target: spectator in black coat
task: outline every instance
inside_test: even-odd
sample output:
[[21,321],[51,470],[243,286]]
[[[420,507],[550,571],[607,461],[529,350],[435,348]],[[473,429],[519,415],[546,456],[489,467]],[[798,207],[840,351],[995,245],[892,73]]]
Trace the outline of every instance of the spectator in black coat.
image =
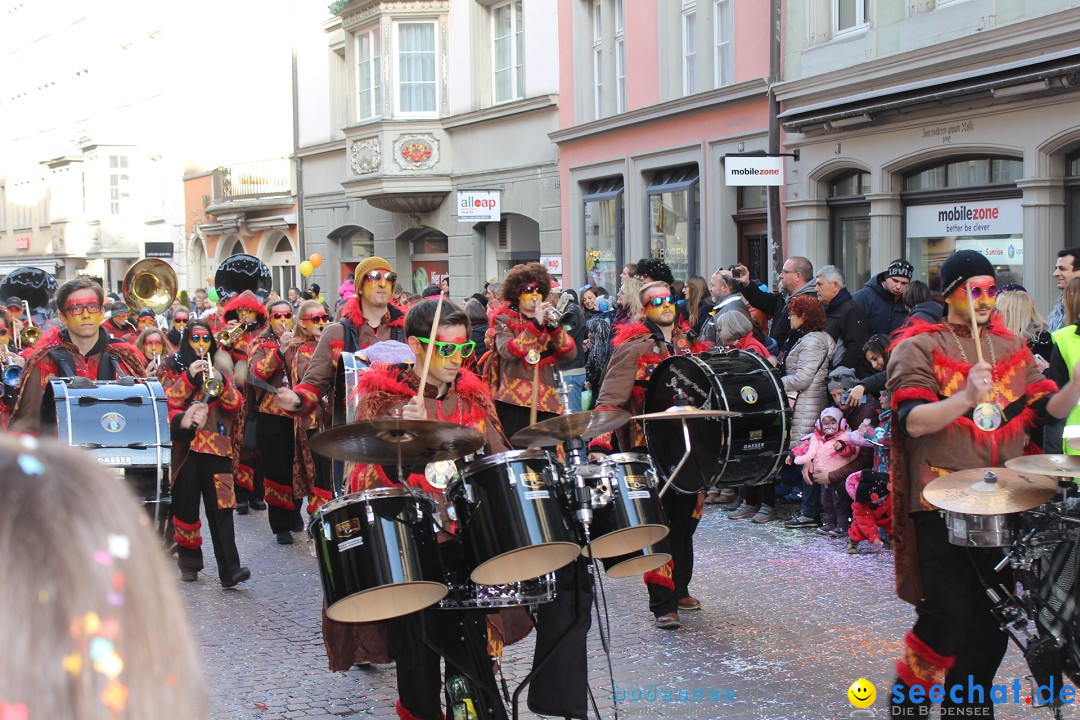
[[914,267],[903,258],[892,261],[886,270],[870,278],[863,287],[853,295],[853,299],[863,310],[867,316],[869,327],[868,332],[872,335],[882,334],[887,335],[904,325],[907,320],[907,308],[903,302],[903,292],[912,278]]
[[934,298],[929,286],[920,281],[916,280],[909,283],[903,294],[904,305],[908,308],[908,314],[909,320],[920,320],[925,322],[934,323],[940,322],[944,313],[944,307],[943,303]]
[[806,257],[794,256],[787,259],[783,266],[779,283],[781,292],[771,293],[761,290],[751,279],[749,272],[745,266],[739,265],[733,275],[746,302],[772,318],[769,335],[777,342],[778,347],[785,347],[791,333],[790,318],[786,306],[789,299],[796,296],[815,293],[815,284],[812,264]]
[[865,312],[854,301],[846,287],[843,272],[835,266],[830,265],[821,269],[816,276],[816,291],[818,299],[825,305],[826,317],[826,332],[838,343],[833,358],[832,367],[844,366],[853,369],[859,374],[866,363],[861,350],[867,339],[867,320]]

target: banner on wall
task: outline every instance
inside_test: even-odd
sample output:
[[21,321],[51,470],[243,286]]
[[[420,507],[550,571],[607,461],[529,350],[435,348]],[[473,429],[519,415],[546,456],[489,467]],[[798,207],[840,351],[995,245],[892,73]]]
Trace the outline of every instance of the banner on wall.
[[496,222],[501,219],[500,190],[459,190],[457,194],[458,221],[492,221]]
[[908,238],[927,238],[957,236],[977,237],[986,236],[1023,235],[1023,215],[1020,198],[983,201],[967,201],[944,204],[910,206],[906,207],[906,234]]

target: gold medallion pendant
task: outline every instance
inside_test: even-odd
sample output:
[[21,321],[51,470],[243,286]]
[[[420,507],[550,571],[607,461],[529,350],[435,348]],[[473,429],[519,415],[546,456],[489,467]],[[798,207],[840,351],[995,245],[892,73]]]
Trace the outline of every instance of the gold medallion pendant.
[[979,404],[974,408],[972,418],[977,427],[986,432],[990,432],[996,430],[1003,424],[1004,418],[1003,411],[996,404],[989,402],[984,402]]

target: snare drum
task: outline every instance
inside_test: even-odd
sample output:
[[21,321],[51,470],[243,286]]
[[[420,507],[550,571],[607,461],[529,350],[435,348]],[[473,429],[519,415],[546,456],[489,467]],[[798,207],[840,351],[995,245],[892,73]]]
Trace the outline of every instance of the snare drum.
[[581,549],[567,525],[559,500],[554,462],[547,452],[535,450],[516,450],[485,457],[468,465],[446,490],[446,498],[454,507],[472,570],[470,576],[473,582],[488,585],[501,585],[546,575],[572,562],[579,554]]
[[328,502],[316,514],[311,526],[329,618],[341,622],[365,622],[383,620],[408,614],[428,607],[442,600],[448,593],[433,524],[434,504],[424,496],[416,497],[402,487],[374,489],[344,496]]
[[651,459],[645,455],[634,453],[611,454],[600,466],[588,465],[573,470],[584,473],[586,483],[592,490],[594,513],[591,529],[592,543],[581,551],[588,558],[591,554],[598,558],[611,558],[638,551],[654,544],[666,537],[669,531],[657,490],[657,477]]
[[948,541],[952,544],[965,547],[1010,547],[1015,539],[1015,519],[1013,515],[976,515],[942,511],[948,533]]
[[602,559],[601,562],[605,569],[605,574],[612,578],[621,578],[641,575],[659,568],[671,560],[671,555],[662,549],[663,544],[657,547],[647,547],[625,555]]
[[[470,569],[452,561],[444,553],[443,557],[449,594],[437,604],[439,609],[463,609],[507,607],[528,605],[533,606],[552,601],[556,594],[555,575],[550,573],[543,576],[516,582],[497,585],[478,584],[469,579]],[[440,550],[454,543],[440,543]]]

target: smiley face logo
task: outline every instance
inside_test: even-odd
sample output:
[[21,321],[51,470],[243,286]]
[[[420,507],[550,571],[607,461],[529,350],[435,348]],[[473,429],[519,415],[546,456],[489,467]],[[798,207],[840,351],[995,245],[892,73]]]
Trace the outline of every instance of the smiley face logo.
[[863,678],[859,678],[848,689],[847,695],[849,700],[854,707],[859,708],[866,708],[873,704],[876,698],[876,687],[870,682]]

